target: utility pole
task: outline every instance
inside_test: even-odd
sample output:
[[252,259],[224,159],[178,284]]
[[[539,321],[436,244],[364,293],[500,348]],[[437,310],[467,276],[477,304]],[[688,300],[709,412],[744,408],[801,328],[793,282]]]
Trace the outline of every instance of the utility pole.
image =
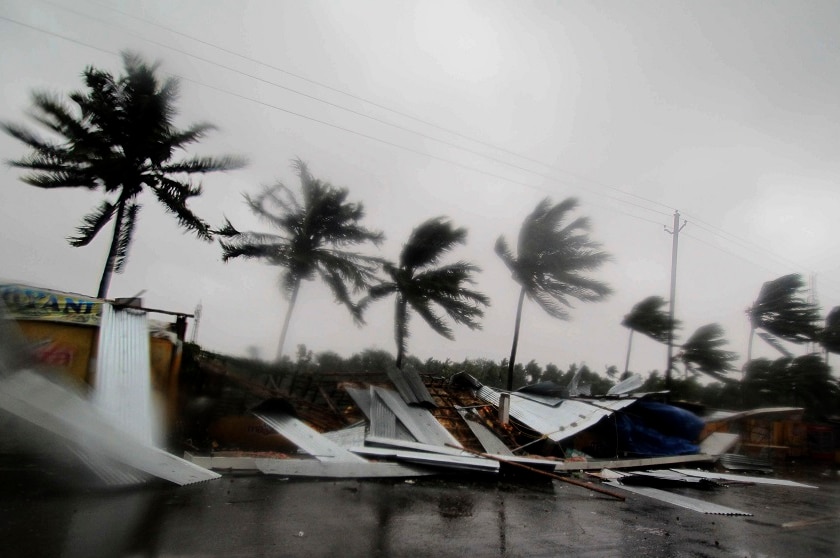
[[201,317],[202,311],[202,304],[203,303],[199,302],[195,309],[194,314],[194,325],[191,338],[191,343],[195,344],[197,339],[198,329]]
[[674,329],[675,317],[675,305],[676,279],[678,248],[679,234],[688,222],[684,221],[680,226],[680,213],[675,209],[673,227],[670,231],[665,225],[664,230],[673,236],[672,248],[672,256],[669,310],[669,315],[670,325],[669,329],[668,350],[666,373],[666,390],[671,390],[671,374],[673,366]]

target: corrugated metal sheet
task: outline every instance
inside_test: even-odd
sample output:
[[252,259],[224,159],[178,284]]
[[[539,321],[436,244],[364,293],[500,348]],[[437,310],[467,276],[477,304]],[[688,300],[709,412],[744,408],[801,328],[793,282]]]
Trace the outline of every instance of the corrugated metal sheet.
[[299,420],[287,414],[279,412],[269,412],[251,411],[254,415],[261,419],[264,423],[303,450],[317,459],[323,461],[362,462],[364,460],[333,442]]
[[93,398],[93,402],[101,414],[122,430],[134,436],[142,442],[156,445],[159,440],[159,428],[156,415],[153,411],[151,390],[149,332],[146,312],[131,309],[115,310],[111,304],[103,303],[99,335]]
[[[611,399],[590,399],[578,398],[562,400],[560,404],[555,406],[553,398],[546,398],[545,404],[536,401],[533,396],[526,398],[514,393],[510,393],[510,416],[523,424],[555,441],[561,441],[593,426],[603,418],[629,406],[636,402],[637,398]],[[496,406],[499,404],[500,392],[483,385],[477,392],[478,397]]]
[[387,375],[405,402],[411,404],[418,404],[431,407],[437,406],[428,390],[420,378],[418,373],[410,365],[406,365],[401,371],[396,366],[390,365],[387,370]]
[[424,451],[415,451],[404,449],[376,447],[366,447],[362,448],[354,448],[353,452],[358,454],[381,459],[391,459],[435,467],[496,473],[500,467],[498,462],[486,458]]
[[719,456],[723,454],[733,447],[741,437],[737,434],[719,432],[713,432],[706,437],[700,444],[700,452],[712,456]]
[[338,430],[325,433],[322,435],[340,446],[347,449],[358,446],[364,445],[364,443],[367,427],[365,423],[361,423]]
[[783,479],[730,474],[690,469],[671,469],[677,473],[705,479],[731,481],[758,484],[815,489],[819,487]]
[[96,453],[89,450],[83,450],[74,446],[68,446],[71,452],[84,464],[97,475],[97,477],[109,487],[121,487],[130,486],[143,483],[152,478],[148,475],[133,469],[127,468],[123,465],[108,458],[100,453]]
[[[408,406],[395,392],[371,385],[372,398],[377,398],[383,402],[405,428],[418,442],[442,446],[449,444],[460,446],[459,442],[440,424],[428,410],[421,408]],[[370,428],[373,434],[374,428],[373,422]]]
[[[371,390],[370,421],[371,425],[370,429],[371,435],[380,437],[397,439],[397,421],[396,416],[384,402]],[[414,439],[410,437],[407,439]],[[403,434],[402,438],[405,439]]]
[[514,456],[513,452],[489,429],[482,424],[469,418],[467,410],[459,409],[458,412],[484,449],[486,453],[494,454],[504,456]]
[[724,506],[700,500],[653,488],[645,487],[623,485],[618,481],[613,480],[605,483],[611,486],[676,506],[706,514],[736,516],[752,516],[753,514]]
[[76,445],[90,457],[101,454],[130,467],[181,485],[219,478],[218,474],[200,467],[140,441],[136,437],[127,435],[108,420],[99,414],[89,401],[34,372],[24,370],[4,377],[0,389],[0,407],[20,418],[66,440],[71,444]]
[[357,388],[346,386],[344,388],[346,392],[369,421],[371,420],[371,394],[369,388]]
[[414,477],[434,474],[434,472],[398,463],[359,461],[361,462],[338,462],[292,459],[277,459],[255,458],[255,463],[258,470],[265,474],[288,476],[330,478],[401,478]]
[[760,408],[737,412],[733,411],[725,411],[721,410],[715,411],[702,418],[706,423],[715,422],[725,422],[747,418],[760,417],[769,417],[773,415],[792,415],[803,412],[805,408],[797,407],[771,407],[769,408]]
[[621,395],[626,394],[641,388],[643,384],[643,380],[639,374],[633,374],[621,381],[608,390],[607,395]]
[[766,458],[746,456],[738,454],[728,453],[722,453],[719,458],[720,465],[729,470],[734,470],[758,472],[773,473],[773,462]]

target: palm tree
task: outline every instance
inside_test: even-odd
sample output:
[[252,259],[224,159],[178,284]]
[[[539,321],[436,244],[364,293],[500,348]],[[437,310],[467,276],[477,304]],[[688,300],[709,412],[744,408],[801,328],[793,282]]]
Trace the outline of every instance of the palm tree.
[[511,271],[513,279],[521,286],[516,315],[514,334],[508,369],[507,389],[511,391],[524,300],[526,295],[551,316],[563,320],[570,319],[565,307],[571,307],[570,297],[586,302],[600,301],[612,292],[606,284],[588,277],[586,273],[597,269],[611,257],[600,246],[589,238],[589,219],[580,216],[566,223],[567,216],[578,206],[577,199],[570,198],[553,205],[548,198],[539,202],[533,212],[527,216],[520,230],[516,256],[503,237],[499,237],[495,246],[495,251]]
[[410,310],[416,312],[434,331],[450,340],[454,339],[453,333],[443,316],[435,312],[436,306],[455,322],[473,329],[480,329],[479,318],[483,317],[483,306],[489,305],[489,298],[479,292],[470,289],[465,286],[474,282],[471,276],[480,269],[464,261],[438,266],[443,256],[457,245],[465,243],[467,232],[465,228],[454,228],[451,222],[442,217],[435,217],[424,222],[414,229],[401,252],[398,265],[387,261],[382,266],[389,279],[372,287],[363,304],[395,294],[395,339],[397,347],[396,366],[400,369],[407,349]]
[[733,363],[738,357],[736,353],[722,349],[727,342],[724,336],[724,329],[716,322],[699,327],[681,347],[680,353],[676,355],[675,360],[682,362],[687,371],[696,371],[710,376],[725,383],[730,383],[734,381],[724,374],[736,369]]
[[384,239],[383,233],[365,228],[360,223],[364,216],[363,204],[347,202],[348,190],[314,178],[301,160],[297,158],[292,165],[301,181],[301,199],[281,183],[266,188],[256,197],[245,195],[246,202],[254,214],[279,230],[279,234],[237,231],[228,220],[224,229],[216,232],[228,240],[220,240],[224,261],[239,257],[260,259],[269,264],[285,268],[281,275],[281,286],[290,303],[286,313],[278,346],[277,359],[281,358],[290,320],[296,303],[301,282],[319,277],[328,285],[337,301],[349,309],[357,323],[363,323],[361,308],[350,299],[350,288],[355,292],[367,289],[381,260],[376,258],[349,251],[344,247],[371,242],[377,245]]
[[678,319],[672,324],[669,312],[662,309],[668,304],[665,299],[659,296],[650,296],[636,304],[624,318],[621,324],[630,330],[624,375],[629,372],[629,363],[634,332],[638,332],[664,344],[669,343],[672,330],[678,327]]
[[820,343],[825,351],[826,364],[828,364],[828,357],[829,353],[840,353],[840,306],[835,306],[827,315],[825,321],[825,326],[820,335]]
[[107,296],[112,273],[124,271],[140,207],[137,199],[144,189],[150,190],[167,211],[177,218],[179,225],[206,241],[212,240],[211,228],[187,207],[188,200],[201,194],[201,184],[191,182],[190,175],[235,169],[244,165],[244,160],[232,157],[191,157],[175,160],[176,153],[203,138],[214,127],[206,123],[199,123],[182,130],[174,127],[175,103],[178,97],[178,82],[171,77],[162,81],[156,76],[158,64],[148,64],[135,54],[123,53],[124,75],[116,76],[89,66],[83,74],[86,90],[69,94],[70,104],[55,96],[45,93],[34,93],[32,118],[59,139],[43,139],[25,126],[0,122],[5,131],[31,148],[31,152],[23,158],[9,162],[12,166],[33,171],[21,178],[27,184],[46,189],[76,187],[102,190],[107,196],[98,207],[86,216],[69,242],[76,247],[88,245],[110,220],[115,222],[97,296],[102,299]]
[[819,338],[819,308],[802,297],[800,293],[805,286],[801,276],[797,274],[790,274],[764,283],[754,304],[747,311],[751,326],[747,361],[751,360],[753,335],[757,329],[762,329],[771,334],[787,341],[798,344],[815,341]]

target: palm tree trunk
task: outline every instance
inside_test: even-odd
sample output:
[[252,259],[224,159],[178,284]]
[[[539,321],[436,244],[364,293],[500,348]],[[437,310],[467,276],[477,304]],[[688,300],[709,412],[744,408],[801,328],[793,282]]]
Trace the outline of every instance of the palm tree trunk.
[[104,299],[107,295],[116,260],[125,209],[125,200],[119,199],[113,234],[108,254],[97,292],[97,298]]
[[626,360],[625,364],[624,377],[626,377],[629,371],[629,363],[631,352],[634,329],[630,329],[629,333],[627,353],[626,354]]
[[754,335],[756,328],[752,325],[748,342],[748,348],[747,359],[742,368],[742,381],[743,381],[745,373],[746,368],[752,359],[752,351]]
[[300,279],[298,279],[294,285],[289,305],[284,321],[278,346],[276,361],[280,361],[283,354],[283,350],[292,313],[296,303],[300,285]]
[[516,316],[514,334],[508,370],[507,385],[507,391],[513,391],[513,376],[520,329],[521,318],[526,289],[522,288],[519,297]]
[[402,362],[404,357],[405,337],[407,315],[406,301],[399,295],[397,295],[395,305],[395,339],[397,347],[396,367],[401,370]]

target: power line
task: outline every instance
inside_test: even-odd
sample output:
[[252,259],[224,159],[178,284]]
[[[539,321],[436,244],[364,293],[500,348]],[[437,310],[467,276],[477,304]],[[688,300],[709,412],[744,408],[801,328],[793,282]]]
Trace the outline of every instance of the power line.
[[[696,217],[692,216],[692,221],[699,226],[699,228],[704,229],[711,234],[723,240],[736,243],[747,250],[763,252],[764,256],[789,269],[798,270],[804,269],[807,267],[800,263],[775,253],[763,246],[755,242],[740,237],[727,231],[721,227],[717,227]],[[840,285],[833,281],[829,281],[829,285],[833,287],[831,290],[836,293],[840,293]],[[768,271],[772,271],[765,267]]]
[[[210,47],[245,60],[348,97],[447,133],[545,167],[553,171],[561,172],[579,180],[667,209],[672,209],[666,204],[652,200],[559,168],[488,142],[467,135],[349,92],[342,90],[215,44],[147,19],[129,13],[109,5],[88,0],[89,4],[98,5],[125,16]],[[182,53],[264,82],[376,121],[387,125],[396,127],[497,162],[511,166],[537,175],[543,178],[560,182],[558,179],[537,172],[449,142],[398,125],[307,94],[276,83],[241,72],[237,70],[134,34],[138,38]],[[46,0],[41,1],[77,14],[74,10],[53,3]],[[670,217],[669,213],[661,212],[639,205],[644,209]],[[86,17],[94,18],[85,14],[80,14]]]
[[[583,187],[570,185],[561,181],[555,177],[538,172],[533,170],[451,142],[376,117],[289,87],[218,62],[154,40],[134,32],[122,25],[116,25],[125,30],[129,35],[150,43],[218,67],[254,80],[301,96],[382,124],[394,128],[417,135],[423,138],[443,144],[512,168],[532,174],[545,180],[586,191]],[[47,0],[40,0],[45,3],[84,18],[94,20],[107,25],[113,25],[111,22],[56,4]],[[606,194],[601,194],[607,197],[655,213],[666,216],[670,214],[638,204],[610,196]],[[610,186],[599,185],[603,188],[613,190],[623,195],[644,199],[635,195]],[[184,35],[188,38],[227,52],[226,50],[192,37]],[[256,63],[276,69],[261,62],[243,57]],[[161,26],[168,31],[175,33],[180,33]],[[645,200],[666,207],[662,203]]]
[[[317,118],[297,112],[257,99],[240,94],[181,75],[170,72],[165,72],[176,78],[260,105],[349,133],[380,143],[443,162],[468,170],[518,185],[550,194],[554,192],[545,188],[514,179],[469,165],[406,146]],[[100,48],[36,26],[29,25],[7,17],[1,16],[5,20],[41,32],[110,54],[117,55],[115,52]],[[620,203],[625,203],[657,213],[661,212],[603,193],[597,193],[602,196]],[[552,177],[542,177],[551,180]]]

